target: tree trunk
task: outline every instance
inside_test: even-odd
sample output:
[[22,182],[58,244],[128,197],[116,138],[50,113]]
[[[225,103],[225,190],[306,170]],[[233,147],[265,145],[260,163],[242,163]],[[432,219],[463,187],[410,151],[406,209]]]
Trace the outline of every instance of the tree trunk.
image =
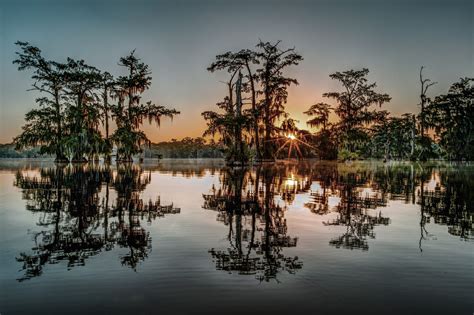
[[133,162],[133,158],[132,158],[131,154],[127,153],[124,153],[121,157],[117,154],[116,162],[125,163],[131,163]]
[[77,94],[77,111],[74,124],[75,134],[80,137],[78,145],[75,149],[74,155],[71,162],[76,163],[83,163],[87,162],[87,160],[84,156],[83,144],[82,133],[83,122],[84,118],[83,111],[83,106],[82,101],[83,95],[82,91]]
[[56,111],[56,122],[57,126],[56,143],[56,147],[55,152],[56,150],[56,155],[55,162],[60,163],[65,163],[69,162],[68,158],[64,155],[62,148],[61,139],[62,141],[62,132],[61,113],[59,97],[59,91],[57,88],[54,92]]
[[110,163],[111,159],[109,148],[110,143],[108,142],[110,141],[109,136],[109,126],[108,105],[108,91],[107,86],[105,86],[104,91],[103,98],[104,106],[105,134],[105,141],[107,145],[106,152],[104,158],[104,162],[106,163]]
[[242,89],[242,74],[239,72],[238,78],[236,84],[236,96],[235,117],[237,122],[234,127],[235,137],[234,149],[235,151],[235,160],[239,162],[243,166],[246,162],[246,158],[244,150],[244,147],[242,139],[242,128],[241,124],[242,116],[242,97],[241,93]]
[[410,147],[411,145],[410,152],[410,159],[412,159],[414,158],[415,148],[415,125],[416,127],[415,115],[412,115],[411,120],[412,118],[411,130]]
[[259,119],[257,111],[256,99],[256,95],[254,79],[251,71],[248,62],[246,62],[246,66],[249,78],[251,91],[251,95],[252,107],[253,115],[254,123],[253,121],[254,136],[254,140],[256,152],[256,159],[260,161],[262,157],[261,152],[259,134],[258,121]]
[[269,76],[267,73],[266,77],[265,90],[265,100],[264,119],[265,131],[263,149],[264,149],[264,153],[263,157],[266,161],[272,159],[271,144],[271,129],[272,127],[270,117],[271,113],[270,112],[270,108],[271,104],[269,87],[268,86]]

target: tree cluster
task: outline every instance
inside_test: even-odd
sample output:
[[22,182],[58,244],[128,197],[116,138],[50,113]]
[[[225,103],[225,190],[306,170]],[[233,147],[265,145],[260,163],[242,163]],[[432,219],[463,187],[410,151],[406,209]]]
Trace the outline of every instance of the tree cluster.
[[251,159],[259,161],[296,157],[345,160],[367,158],[424,160],[438,158],[461,160],[474,158],[473,103],[473,79],[465,78],[451,87],[448,94],[439,96],[432,100],[427,95],[428,89],[437,83],[423,77],[423,66],[420,70],[420,111],[418,115],[408,113],[395,117],[379,107],[391,101],[390,95],[376,91],[378,84],[369,82],[367,68],[332,73],[329,77],[341,84],[342,90],[323,93],[323,97],[333,100],[335,104],[321,102],[313,105],[304,113],[310,117],[306,124],[317,131],[313,133],[296,127],[298,122],[290,117],[285,108],[289,86],[298,84],[297,79],[285,75],[289,67],[298,65],[303,58],[294,48],[282,49],[279,42],[273,43],[260,41],[253,50],[245,49],[235,52],[230,51],[216,56],[216,60],[207,69],[212,72],[219,70],[229,73],[226,82],[227,92],[223,100],[217,103],[219,111],[207,111],[202,114],[207,122],[207,129],[204,135],[218,136],[225,149],[225,154],[228,164],[245,164]]
[[[459,82],[454,83],[447,94],[438,96],[433,101],[426,95],[428,88],[437,83],[422,77],[423,66],[420,71],[420,81],[421,85],[420,106],[421,110],[419,115],[408,113],[404,114],[399,117],[390,116],[389,111],[376,109],[392,99],[388,94],[375,92],[376,83],[367,83],[368,68],[356,71],[352,70],[330,74],[331,78],[340,81],[343,87],[342,91],[325,93],[322,96],[336,100],[334,108],[325,103],[319,103],[314,105],[305,113],[312,118],[307,122],[310,127],[319,127],[313,139],[320,157],[326,159],[332,159],[336,157],[343,160],[349,159],[368,158],[424,160],[436,158],[444,158],[452,160],[472,160],[474,156],[473,101],[474,90],[473,79],[465,78]],[[329,116],[331,112],[335,113],[338,119],[334,122],[329,122]]]
[[298,84],[297,80],[286,75],[285,71],[288,67],[299,64],[303,58],[294,48],[282,49],[279,41],[275,43],[259,41],[254,50],[245,49],[235,52],[230,51],[216,56],[216,60],[208,67],[209,72],[226,71],[229,76],[225,83],[227,87],[227,95],[217,105],[220,111],[208,111],[201,113],[207,122],[208,127],[204,135],[221,135],[220,139],[226,147],[226,158],[229,164],[246,164],[252,153],[256,160],[274,160],[278,148],[277,140],[282,137],[282,130],[276,125],[279,119],[288,117],[285,107],[288,95],[288,87],[294,84]]
[[[109,73],[89,65],[83,60],[76,60],[69,58],[63,63],[46,59],[39,48],[33,46],[26,42],[17,42],[19,50],[13,63],[18,65],[20,71],[31,70],[34,82],[31,89],[39,93],[36,103],[40,106],[26,113],[26,124],[22,127],[23,131],[14,141],[18,149],[28,147],[40,146],[40,152],[55,155],[57,162],[97,160],[102,155],[106,161],[110,161],[113,147],[117,148],[116,161],[131,162],[133,156],[142,152],[144,146],[151,142],[140,128],[144,121],[154,122],[159,126],[162,116],[171,118],[180,113],[176,110],[142,101],[142,94],[151,87],[151,72],[148,66],[135,56],[134,50],[127,56],[120,58],[118,65],[124,70],[122,75],[115,78]],[[111,126],[112,121],[117,125],[112,133]]]
[[[341,90],[323,93],[322,97],[332,100],[333,104],[320,102],[310,106],[304,113],[310,117],[306,124],[315,132],[298,128],[298,121],[290,117],[286,109],[289,87],[299,82],[287,73],[290,68],[299,64],[304,58],[293,48],[282,48],[280,41],[274,43],[261,41],[253,48],[220,53],[206,70],[226,73],[226,95],[217,104],[217,109],[201,113],[208,124],[203,136],[212,138],[208,145],[203,138],[187,139],[162,144],[146,151],[147,157],[196,158],[225,157],[227,165],[245,165],[252,161],[272,161],[283,158],[310,158],[350,160],[367,158],[423,160],[441,158],[453,160],[474,160],[474,96],[473,78],[462,78],[451,86],[448,93],[431,99],[427,94],[430,87],[437,83],[425,78],[420,68],[420,111],[418,115],[408,113],[395,117],[381,107],[392,100],[387,93],[377,91],[377,84],[368,81],[369,69],[340,71],[330,74],[330,79],[340,82]],[[35,100],[39,106],[26,114],[26,123],[21,134],[14,139],[17,149],[39,147],[39,153],[53,155],[58,162],[96,160],[102,157],[109,162],[115,146],[117,161],[130,162],[135,155],[143,155],[145,147],[150,147],[151,143],[141,127],[145,121],[159,125],[162,117],[173,118],[179,111],[142,101],[142,94],[151,87],[151,72],[148,66],[135,56],[134,51],[118,61],[123,73],[116,77],[87,64],[84,60],[68,59],[64,63],[44,59],[40,49],[25,42],[17,42],[19,51],[14,62],[20,70],[32,70],[33,88],[40,96]]]

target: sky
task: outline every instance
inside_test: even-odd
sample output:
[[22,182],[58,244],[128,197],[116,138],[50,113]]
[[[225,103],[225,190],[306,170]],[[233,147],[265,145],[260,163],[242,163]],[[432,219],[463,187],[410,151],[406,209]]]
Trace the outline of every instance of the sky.
[[282,48],[294,47],[305,58],[299,65],[288,69],[287,74],[298,79],[299,85],[290,88],[287,110],[304,128],[307,118],[303,113],[310,105],[320,101],[333,102],[323,98],[321,93],[340,90],[340,85],[328,77],[333,72],[366,67],[370,69],[369,80],[377,82],[377,91],[390,94],[392,101],[383,107],[395,115],[418,111],[419,85],[419,67],[425,65],[425,76],[439,82],[428,91],[430,96],[446,93],[450,85],[461,77],[474,76],[473,19],[473,2],[461,0],[431,1],[386,0],[284,1],[259,0],[185,1],[93,1],[1,0],[0,5],[0,143],[10,142],[14,136],[20,133],[26,112],[36,106],[34,100],[38,95],[28,90],[32,83],[30,71],[19,72],[12,61],[15,57],[15,41],[27,41],[40,48],[46,58],[61,61],[69,57],[85,60],[89,64],[116,75],[123,74],[117,63],[120,58],[136,48],[136,55],[151,67],[153,79],[151,89],[144,94],[143,100],[175,108],[182,112],[172,121],[164,121],[160,127],[146,125],[144,129],[151,140],[155,142],[188,136],[201,136],[206,126],[200,112],[215,109],[215,104],[225,96],[226,88],[220,81],[225,79],[225,73],[210,73],[206,69],[216,55],[228,51],[254,47],[260,39],[266,41],[281,41]]

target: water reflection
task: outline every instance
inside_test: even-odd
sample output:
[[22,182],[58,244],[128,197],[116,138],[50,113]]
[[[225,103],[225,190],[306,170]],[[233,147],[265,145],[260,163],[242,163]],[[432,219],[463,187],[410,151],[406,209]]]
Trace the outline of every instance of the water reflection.
[[424,165],[405,163],[396,163],[391,165],[372,164],[321,164],[306,170],[304,174],[310,173],[317,189],[311,193],[311,200],[304,205],[314,213],[320,215],[326,215],[332,212],[337,213],[337,219],[325,222],[326,225],[341,225],[346,226],[346,232],[341,236],[330,241],[330,245],[343,248],[369,250],[367,238],[375,238],[374,227],[378,225],[390,225],[390,219],[382,215],[382,209],[387,206],[387,202],[397,200],[413,204],[418,204],[420,208],[420,232],[419,247],[422,252],[422,241],[432,238],[425,225],[433,220],[435,224],[447,225],[448,233],[459,237],[463,240],[473,240],[473,198],[474,184],[472,174],[472,169],[468,167],[461,170],[457,167],[443,164]]
[[[0,273],[2,313],[34,314],[40,311],[50,314],[66,309],[74,313],[88,313],[93,305],[101,313],[148,313],[151,309],[167,313],[192,314],[196,309],[240,312],[243,301],[256,312],[270,312],[274,314],[311,313],[316,309],[326,314],[357,313],[392,314],[417,313],[464,314],[472,310],[473,271],[473,242],[474,167],[470,165],[356,162],[351,164],[304,161],[296,163],[277,163],[244,169],[226,169],[217,161],[175,161],[145,162],[139,166],[125,167],[94,165],[55,167],[50,161],[0,161]],[[171,201],[184,208],[180,215],[171,215],[179,211]],[[295,303],[274,304],[285,299]]]
[[[284,256],[284,248],[297,246],[298,237],[286,235],[288,231],[285,213],[297,194],[311,191],[305,205],[311,212],[324,217],[323,225],[345,227],[342,234],[329,240],[329,245],[337,248],[369,250],[369,239],[376,239],[375,226],[389,226],[391,220],[383,211],[390,202],[398,200],[410,204],[418,204],[420,208],[420,232],[419,247],[422,251],[422,241],[430,238],[431,234],[427,231],[426,224],[432,221],[437,224],[447,225],[449,234],[458,236],[463,240],[472,240],[473,220],[472,200],[473,182],[472,178],[466,170],[459,172],[454,168],[441,167],[435,164],[423,166],[403,163],[389,165],[364,163],[345,164],[329,163],[301,163],[297,164],[283,164],[247,169],[226,169],[221,171],[219,187],[212,186],[210,194],[205,195],[203,208],[217,211],[217,220],[228,226],[229,231],[227,235],[228,247],[224,249],[211,249],[210,252],[216,264],[216,269],[241,274],[253,274],[260,280],[276,279],[279,272],[286,271],[292,273],[303,267],[299,257]],[[381,234],[383,229],[377,229]]]
[[[149,223],[159,217],[169,214],[179,213],[180,209],[170,205],[161,205],[159,196],[154,200],[143,201],[141,194],[151,180],[151,172],[146,172],[138,166],[125,166],[114,169],[104,165],[84,165],[79,166],[61,166],[31,170],[17,170],[15,185],[21,189],[23,199],[27,201],[26,209],[39,215],[37,225],[41,231],[31,232],[34,243],[31,252],[18,254],[17,261],[23,263],[24,275],[17,280],[21,281],[42,275],[45,264],[55,264],[66,261],[68,269],[78,266],[83,266],[88,258],[104,251],[110,251],[116,246],[128,249],[128,253],[120,257],[122,264],[136,269],[139,262],[144,260],[151,249],[151,240],[149,234],[142,225],[144,221]],[[112,191],[115,197],[110,197]]]
[[334,165],[321,171],[316,168],[313,172],[313,179],[317,184],[317,189],[311,193],[311,201],[304,205],[317,215],[325,215],[331,212],[337,213],[337,217],[323,222],[328,226],[344,226],[345,230],[343,234],[329,241],[330,245],[339,248],[369,250],[368,239],[375,239],[374,228],[379,225],[389,225],[390,219],[382,214],[381,208],[385,207],[387,204],[386,194],[379,190],[379,184],[374,182],[372,173],[366,169],[361,169],[344,165]]
[[291,253],[297,252],[299,229],[295,228],[289,232],[287,214],[294,206],[296,196],[302,196],[304,207],[321,218],[322,227],[314,226],[314,233],[323,227],[336,233],[324,241],[335,248],[368,251],[372,242],[393,223],[388,208],[399,203],[413,205],[418,212],[416,222],[420,234],[413,241],[423,252],[423,245],[436,239],[436,232],[432,225],[446,226],[447,233],[464,241],[473,241],[474,178],[472,165],[465,165],[461,168],[456,165],[443,164],[381,163],[317,163],[309,162],[283,163],[243,169],[223,168],[217,161],[209,164],[194,162],[149,164],[112,167],[103,165],[57,166],[16,169],[15,186],[20,188],[28,211],[35,214],[37,229],[31,233],[33,244],[30,251],[19,253],[16,258],[22,266],[22,276],[17,280],[21,281],[42,275],[45,264],[65,263],[68,269],[85,265],[87,259],[102,252],[118,249],[121,264],[135,270],[149,255],[152,245],[148,225],[163,216],[181,212],[173,204],[163,205],[159,196],[155,191],[152,198],[144,198],[143,193],[150,183],[153,173],[199,179],[217,174],[219,180],[204,197],[203,209],[216,211],[217,220],[227,227],[226,242],[222,247],[208,249],[217,270],[246,275],[251,275],[260,281],[278,280],[281,273],[295,273],[303,267],[303,259]]
[[[217,269],[247,275],[253,275],[260,281],[278,280],[277,275],[284,271],[293,273],[302,267],[302,261],[296,256],[286,256],[283,249],[297,246],[298,237],[288,235],[287,221],[285,217],[286,206],[278,203],[275,197],[278,193],[286,200],[292,200],[295,194],[304,187],[298,183],[283,170],[276,168],[258,168],[253,170],[243,169],[224,169],[220,175],[220,187],[213,186],[210,194],[204,195],[204,209],[217,211],[217,220],[229,227],[227,236],[228,246],[224,249],[210,249],[209,251],[215,262]],[[306,184],[308,189],[310,184]]]

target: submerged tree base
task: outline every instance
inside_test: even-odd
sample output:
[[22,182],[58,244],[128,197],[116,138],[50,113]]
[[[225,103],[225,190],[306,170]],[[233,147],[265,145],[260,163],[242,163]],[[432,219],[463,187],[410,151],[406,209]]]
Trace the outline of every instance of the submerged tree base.
[[246,161],[248,162],[232,161],[227,161],[226,164],[226,166],[233,167],[242,167],[249,166],[250,164],[250,162]]
[[120,159],[116,159],[116,162],[119,163],[133,163],[133,159],[131,158],[122,158]]
[[86,163],[89,161],[85,158],[83,157],[81,158],[75,158],[71,160],[71,163]]
[[261,159],[255,159],[253,162],[253,164],[265,164],[272,163],[276,162],[276,159],[274,158],[263,158]]
[[69,159],[63,156],[64,157],[56,157],[54,161],[56,163],[61,164],[65,164],[69,163]]

